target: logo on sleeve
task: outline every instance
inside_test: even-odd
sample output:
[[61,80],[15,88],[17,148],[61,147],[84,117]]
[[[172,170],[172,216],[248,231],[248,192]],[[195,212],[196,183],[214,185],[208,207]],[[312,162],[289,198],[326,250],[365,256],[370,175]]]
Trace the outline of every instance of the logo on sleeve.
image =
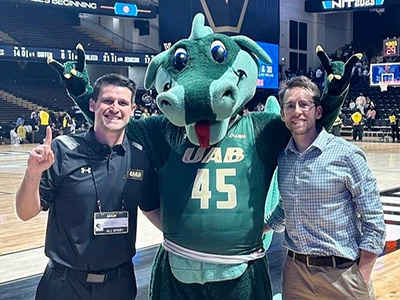
[[143,172],[145,171],[136,169],[132,169],[128,171],[128,179],[141,180],[143,180]]

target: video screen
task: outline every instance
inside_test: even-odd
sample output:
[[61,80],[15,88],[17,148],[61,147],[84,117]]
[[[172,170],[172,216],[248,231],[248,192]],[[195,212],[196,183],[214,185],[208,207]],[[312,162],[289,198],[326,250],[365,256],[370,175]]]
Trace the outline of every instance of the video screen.
[[277,44],[273,44],[261,42],[256,43],[261,46],[264,50],[270,57],[272,61],[272,64],[267,64],[259,60],[260,65],[260,69],[259,76],[257,82],[257,88],[278,89],[279,81],[278,75],[279,55],[279,48]]

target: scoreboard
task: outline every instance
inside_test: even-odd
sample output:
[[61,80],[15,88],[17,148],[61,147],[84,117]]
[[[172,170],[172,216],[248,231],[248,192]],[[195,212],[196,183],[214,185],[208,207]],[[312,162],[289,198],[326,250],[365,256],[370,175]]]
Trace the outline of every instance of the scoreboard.
[[394,38],[392,39],[387,39],[383,40],[383,56],[386,57],[395,57],[399,56],[400,52],[399,51],[400,42],[400,38]]
[[[26,47],[18,45],[13,46],[11,45],[0,45],[0,60],[22,60],[34,62],[46,62],[48,57],[50,57],[61,62],[72,60],[77,60],[76,51],[71,49],[42,48],[36,47]],[[147,66],[154,56],[154,53],[131,53],[127,52],[125,53],[109,51],[85,51],[86,55],[86,63],[107,64],[111,64],[125,66]]]

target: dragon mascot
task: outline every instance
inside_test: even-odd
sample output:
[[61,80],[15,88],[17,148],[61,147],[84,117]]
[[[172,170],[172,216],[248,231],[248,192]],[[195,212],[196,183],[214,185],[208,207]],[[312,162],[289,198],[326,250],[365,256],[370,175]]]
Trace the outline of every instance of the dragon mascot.
[[[263,239],[264,209],[268,212],[277,201],[269,198],[266,205],[266,196],[276,168],[278,154],[287,144],[291,136],[280,117],[276,100],[267,101],[267,111],[241,116],[237,114],[255,94],[259,64],[257,58],[268,63],[271,58],[252,40],[243,36],[230,37],[216,33],[209,27],[204,25],[204,16],[200,13],[194,17],[190,37],[179,41],[169,49],[159,54],[150,62],[145,77],[145,88],[149,89],[154,86],[158,94],[156,102],[163,115],[130,122],[127,128],[127,137],[146,148],[158,172],[161,207],[161,217],[164,240],[154,260],[149,293],[149,299],[178,300],[202,299],[229,300],[273,299]],[[360,57],[355,55],[345,64],[341,62],[331,62],[321,47],[317,47],[317,54],[327,74],[325,88],[322,98],[324,116],[319,121],[321,126],[330,127],[339,111],[347,93],[352,67]],[[61,64],[53,60],[48,61],[63,76],[69,95],[90,120],[94,118],[88,110],[88,102],[92,91],[85,65],[85,52],[79,44],[77,48],[78,59]]]

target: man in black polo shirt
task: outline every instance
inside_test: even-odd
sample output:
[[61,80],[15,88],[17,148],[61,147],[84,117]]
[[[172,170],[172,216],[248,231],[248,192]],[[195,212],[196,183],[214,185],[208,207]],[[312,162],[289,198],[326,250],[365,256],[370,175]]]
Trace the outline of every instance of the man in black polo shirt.
[[136,87],[134,82],[120,75],[110,74],[99,78],[94,85],[93,97],[90,101],[90,109],[95,115],[94,127],[84,134],[72,136],[60,136],[52,142],[51,129],[47,128],[45,143],[36,147],[31,151],[25,176],[16,196],[16,208],[18,216],[23,220],[27,220],[37,215],[40,211],[49,209],[45,251],[50,260],[38,287],[36,300],[90,299],[103,300],[121,300],[134,299],[136,295],[136,285],[132,262],[135,251],[137,216],[137,205],[141,208],[149,218],[159,227],[159,198],[155,171],[141,145],[128,141],[125,135],[125,128],[135,106],[133,103]]

